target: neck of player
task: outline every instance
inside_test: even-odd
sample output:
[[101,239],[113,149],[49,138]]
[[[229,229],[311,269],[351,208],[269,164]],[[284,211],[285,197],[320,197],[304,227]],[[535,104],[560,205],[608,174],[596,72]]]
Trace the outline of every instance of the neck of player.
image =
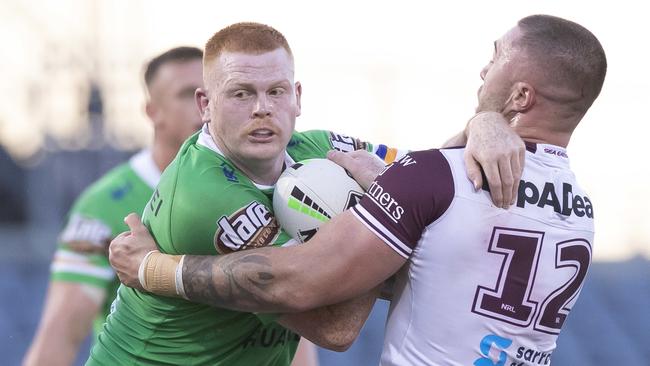
[[152,154],[154,162],[161,172],[169,165],[174,158],[180,146],[179,145],[164,141],[164,140],[155,136],[152,147]]
[[[549,144],[566,148],[568,144],[574,128],[577,123],[576,118],[571,118],[561,119],[560,123],[557,118],[551,120],[542,115],[529,115],[525,116],[519,115],[513,118],[510,125],[517,134],[524,140],[537,143]],[[559,129],[557,126],[563,126]]]

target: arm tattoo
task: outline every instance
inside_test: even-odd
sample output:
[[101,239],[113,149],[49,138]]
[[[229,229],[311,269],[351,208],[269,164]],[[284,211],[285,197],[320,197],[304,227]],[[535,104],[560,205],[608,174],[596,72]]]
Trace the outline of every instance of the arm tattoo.
[[250,310],[251,305],[266,303],[268,298],[272,298],[268,288],[275,278],[272,271],[271,261],[265,254],[253,253],[235,253],[230,255],[220,256],[186,256],[183,265],[183,283],[186,296],[191,300],[215,306],[223,307],[240,310]]

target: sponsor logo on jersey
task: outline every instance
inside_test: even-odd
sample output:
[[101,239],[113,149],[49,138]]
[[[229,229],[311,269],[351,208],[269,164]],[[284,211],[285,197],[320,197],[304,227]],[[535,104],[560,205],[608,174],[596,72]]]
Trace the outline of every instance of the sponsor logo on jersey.
[[545,147],[544,150],[545,153],[565,158],[568,158],[568,155],[563,151],[558,149],[548,148],[550,147]]
[[[508,357],[506,352],[504,350],[508,348],[512,344],[512,340],[493,334],[489,334],[482,339],[479,346],[481,354],[484,356],[474,361],[473,366],[505,366]],[[496,354],[496,357],[492,356]]]
[[61,233],[59,237],[59,241],[67,246],[70,250],[81,253],[105,253],[109,242],[111,240],[112,234],[110,227],[100,220],[87,217],[77,214],[73,214],[70,218],[65,228]]
[[528,365],[533,364],[542,365],[546,365],[550,364],[552,352],[543,352],[520,346],[518,348],[515,356],[517,361],[522,360],[527,362],[515,362],[514,365]]
[[400,159],[397,163],[405,167],[416,164],[417,162],[414,158],[409,155],[406,155]]
[[253,202],[237,211],[228,217],[223,216],[217,221],[218,228],[214,238],[215,246],[218,252],[223,254],[246,249],[257,248],[267,246],[273,243],[279,235],[280,229],[276,219],[266,206],[254,200]]
[[379,172],[378,176],[381,176],[388,170],[396,164],[403,165],[401,166],[407,167],[410,165],[416,164],[418,162],[410,156],[408,155],[404,155],[400,160],[392,162],[383,167],[381,171]]
[[283,346],[290,342],[298,342],[301,338],[290,330],[266,327],[265,327],[253,333],[240,344],[241,347],[245,349],[249,347],[257,347],[268,348],[272,347]]
[[573,214],[579,217],[585,216],[589,218],[593,218],[593,207],[590,199],[586,196],[583,197],[572,192],[573,186],[568,183],[562,183],[562,191],[558,192],[556,186],[550,182],[546,182],[542,188],[537,187],[534,183],[521,180],[518,191],[517,206],[524,209],[527,203],[543,208],[550,205],[556,213],[568,216]]
[[383,167],[378,174],[378,176],[382,176],[385,172],[391,168],[395,163],[393,162]]
[[538,351],[522,346],[518,347],[513,358],[508,356],[506,350],[512,346],[513,340],[493,334],[488,334],[481,340],[479,348],[483,357],[474,361],[473,366],[517,366],[540,365],[546,365],[550,364],[552,352],[544,352]]
[[392,197],[391,197],[390,193],[384,191],[383,187],[375,180],[370,186],[366,193],[387,215],[395,222],[398,220],[400,220],[404,212],[404,208]]
[[351,137],[344,135],[334,133],[330,131],[330,142],[333,148],[336,150],[344,152],[349,152],[357,150],[367,150],[367,143]]

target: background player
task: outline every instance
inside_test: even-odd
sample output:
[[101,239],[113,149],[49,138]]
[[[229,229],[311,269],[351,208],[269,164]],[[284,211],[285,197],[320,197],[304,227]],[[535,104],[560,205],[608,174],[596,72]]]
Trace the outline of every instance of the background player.
[[105,320],[110,305],[114,298],[119,282],[109,264],[106,251],[108,244],[113,237],[127,228],[123,221],[124,214],[135,211],[141,212],[158,182],[161,172],[173,159],[183,141],[201,127],[201,119],[194,104],[194,91],[202,85],[202,50],[192,47],[177,47],[160,54],[147,63],[144,74],[144,81],[147,99],[145,109],[154,126],[154,137],[151,149],[146,149],[133,156],[129,161],[116,167],[86,189],[73,205],[66,225],[60,235],[58,247],[51,265],[51,279],[40,323],[30,347],[25,356],[23,365],[72,365],[81,343],[93,327],[96,334]]
[[[607,68],[605,53],[593,34],[578,24],[552,16],[538,15],[521,19],[518,24],[495,43],[495,55],[481,73],[484,83],[479,92],[479,109],[497,109],[510,119],[513,129],[527,141],[527,161],[515,206],[506,211],[491,205],[485,192],[476,193],[464,177],[463,150],[432,150],[410,154],[381,172],[369,188],[360,204],[324,225],[308,244],[287,248],[267,248],[221,257],[183,256],[181,266],[167,268],[156,281],[182,279],[177,293],[189,299],[237,309],[273,311],[300,311],[345,299],[368,290],[399,270],[386,332],[382,365],[472,364],[477,365],[548,365],[560,330],[578,295],[591,260],[593,237],[593,205],[574,179],[565,149],[574,130],[600,92]],[[148,248],[156,247],[133,215],[128,218],[133,234],[114,241],[112,262],[123,281],[138,286],[137,269],[127,255],[145,256],[139,245],[149,240]],[[154,253],[149,256],[159,262],[167,255]],[[152,277],[143,279],[148,288],[155,287]],[[143,261],[143,268],[156,267],[153,261]],[[255,288],[248,283],[253,278],[262,279]],[[345,159],[345,165],[354,171],[353,160]],[[381,203],[392,202],[393,212]],[[405,185],[405,181],[422,183]]]

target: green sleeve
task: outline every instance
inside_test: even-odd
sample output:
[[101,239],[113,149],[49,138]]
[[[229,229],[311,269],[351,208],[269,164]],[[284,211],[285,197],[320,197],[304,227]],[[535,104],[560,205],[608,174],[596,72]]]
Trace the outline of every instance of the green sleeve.
[[123,222],[124,216],[131,212],[141,212],[152,191],[133,171],[127,163],[119,166],[109,172],[85,190],[75,203],[69,213],[66,225],[60,234],[56,253],[51,267],[52,275],[52,280],[82,283],[105,289],[111,288],[114,284],[115,276],[107,257],[107,245],[114,236],[129,229]]
[[365,150],[376,155],[389,164],[407,154],[409,150],[396,149],[383,144],[376,144],[357,138],[329,131],[321,130],[310,130],[303,132],[298,132],[294,133],[287,149],[294,160],[298,161],[311,158],[325,158],[327,151],[336,149],[340,151],[347,152],[358,150]]

